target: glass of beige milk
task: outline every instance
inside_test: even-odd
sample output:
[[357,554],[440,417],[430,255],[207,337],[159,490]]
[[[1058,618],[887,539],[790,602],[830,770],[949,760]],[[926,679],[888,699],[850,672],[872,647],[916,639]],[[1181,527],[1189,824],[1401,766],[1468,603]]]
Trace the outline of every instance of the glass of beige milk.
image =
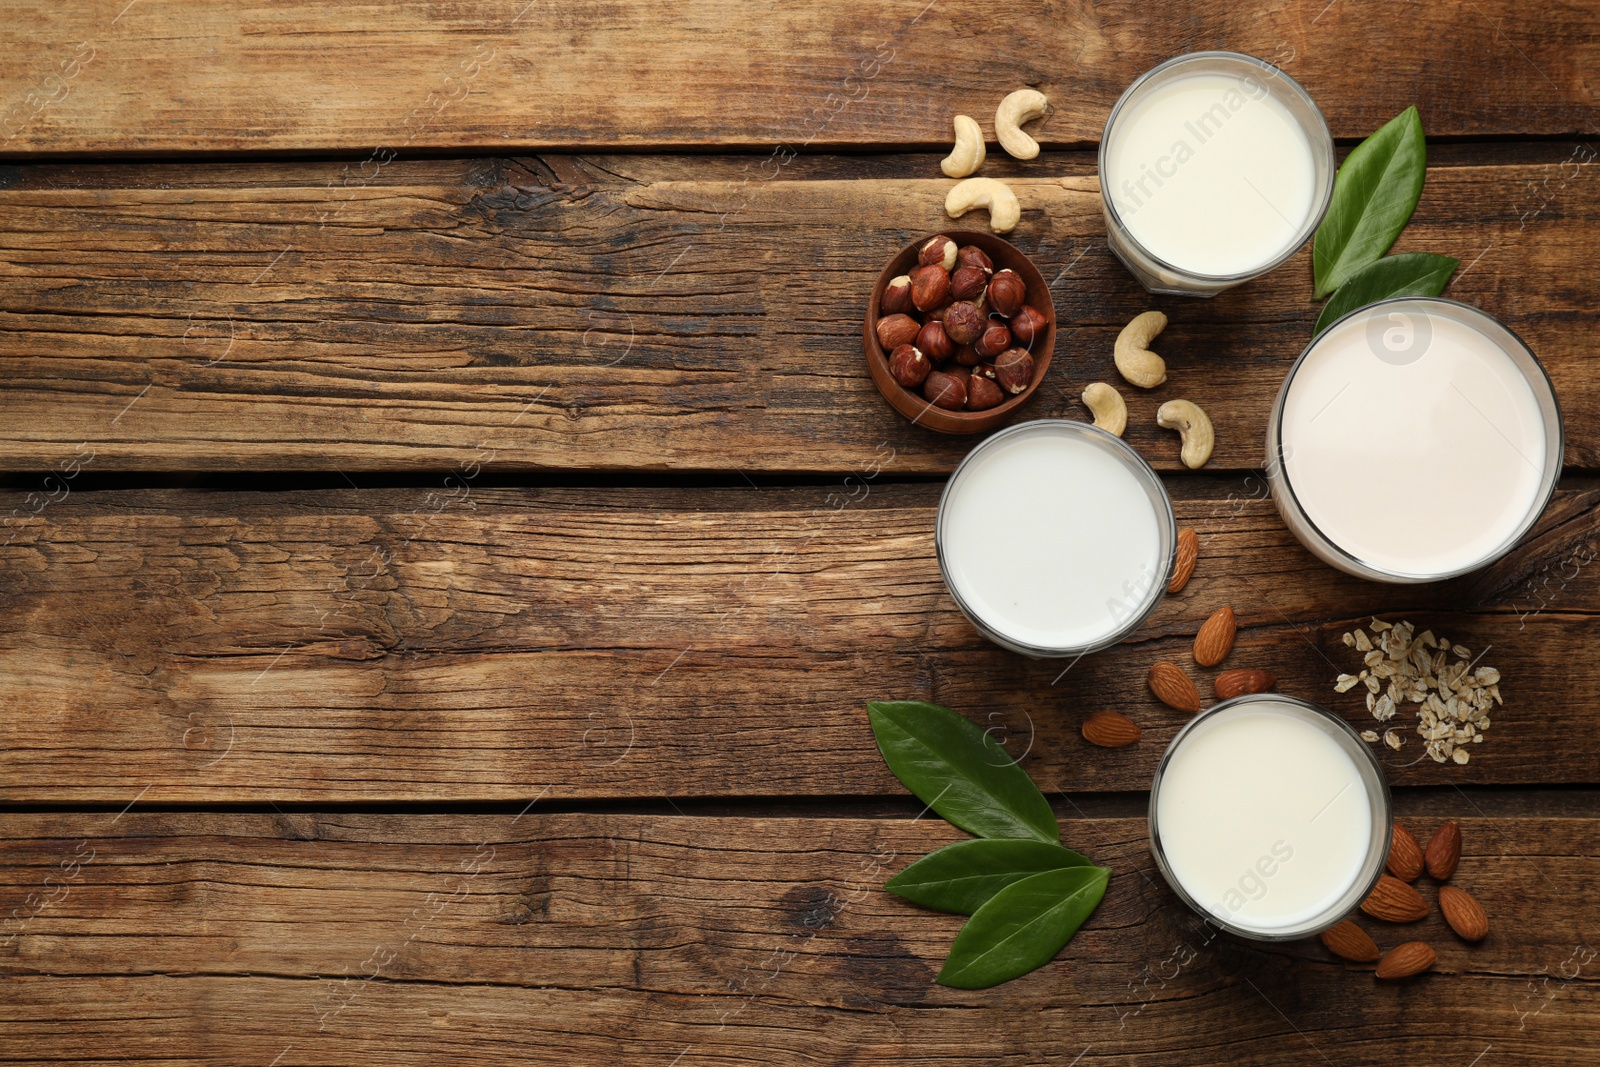
[[1195,717],[1174,737],[1158,765],[1149,805],[1151,850],[1166,880],[1185,902],[1216,927],[1256,940],[1287,940],[1316,934],[1348,916],[1370,892],[1382,872],[1390,844],[1391,820],[1387,783],[1373,753],[1346,722],[1314,704],[1275,694],[1256,694],[1223,701]]
[[1017,423],[985,439],[958,465],[941,496],[936,523],[936,547],[943,578],[959,608],[983,635],[1005,648],[1034,657],[1074,657],[1113,645],[1141,625],[1159,602],[1170,579],[1176,551],[1176,525],[1170,501],[1158,475],[1122,439],[1081,421],[1050,419]]
[[1299,84],[1269,62],[1232,52],[1199,52],[1173,58],[1142,75],[1121,95],[1107,121],[1099,152],[1099,172],[1109,245],[1118,257],[1151,292],[1208,297],[1270,271],[1292,256],[1312,235],[1328,207],[1336,169],[1332,139],[1318,107]]
[[1470,572],[1502,557],[1530,530],[1550,500],[1560,474],[1563,452],[1562,419],[1551,384],[1537,358],[1513,332],[1479,309],[1440,298],[1394,298],[1357,310],[1325,329],[1307,346],[1286,376],[1269,418],[1266,464],[1272,495],[1287,525],[1312,553],[1341,571],[1392,584],[1436,581]]

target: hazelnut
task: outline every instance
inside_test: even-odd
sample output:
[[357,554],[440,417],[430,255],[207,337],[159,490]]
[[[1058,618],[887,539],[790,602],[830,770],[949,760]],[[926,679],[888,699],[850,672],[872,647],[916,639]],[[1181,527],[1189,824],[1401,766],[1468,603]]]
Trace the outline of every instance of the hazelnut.
[[984,358],[993,358],[1011,346],[1011,333],[1004,323],[991,320],[988,326],[973,345],[977,353]]
[[920,265],[940,265],[947,273],[955,267],[958,253],[956,244],[950,238],[940,235],[929,239],[919,248],[918,261]]
[[989,305],[998,313],[1009,318],[1023,306],[1026,296],[1026,288],[1021,278],[1014,272],[1008,269],[996,273],[991,280],[987,291]]
[[917,309],[925,312],[935,310],[947,302],[949,291],[949,275],[942,266],[934,263],[917,267],[910,276],[912,281],[912,302]]
[[903,313],[911,310],[911,278],[907,275],[901,275],[894,278],[887,284],[880,300],[880,311],[885,314]]
[[941,362],[949,358],[954,354],[956,346],[947,332],[946,324],[939,321],[930,321],[922,326],[913,343],[934,362]]
[[945,373],[959,380],[964,384],[969,381],[971,374],[971,368],[952,361],[939,368]]
[[961,378],[946,372],[934,371],[928,375],[923,384],[923,396],[934,406],[951,410],[960,410],[965,406],[967,395],[967,383]]
[[1044,333],[1048,323],[1046,316],[1033,307],[1024,305],[1010,320],[1010,329],[1015,338],[1024,345],[1031,346],[1035,339]]
[[891,374],[900,385],[909,389],[919,387],[927,377],[932,368],[932,364],[922,351],[910,344],[902,344],[893,351],[889,361]]
[[917,335],[920,328],[916,320],[905,314],[892,314],[879,319],[875,328],[881,346],[887,351],[891,351],[903,344],[911,342]]
[[974,300],[982,295],[988,282],[988,274],[980,268],[971,266],[960,266],[952,273],[950,294],[955,300]]
[[968,245],[958,249],[957,256],[957,267],[976,267],[984,271],[985,275],[993,274],[993,263],[982,249],[974,245]]
[[1022,348],[1013,347],[1000,354],[993,363],[996,379],[1001,388],[1013,395],[1019,394],[1027,389],[1032,380],[1034,369],[1034,360],[1030,353]]
[[946,304],[931,311],[925,313],[925,321],[936,321],[942,323],[944,322],[950,305]]
[[973,367],[970,372],[973,377],[981,377],[986,378],[992,382],[997,380],[993,363],[982,363]]
[[970,345],[964,345],[955,349],[953,358],[955,363],[962,367],[972,367],[981,362],[983,357]]
[[953,342],[959,345],[972,344],[982,335],[989,321],[974,303],[959,301],[951,304],[944,318],[944,326]]
[[966,406],[968,410],[982,410],[996,406],[1005,400],[1006,396],[997,383],[990,378],[974,375],[969,379]]

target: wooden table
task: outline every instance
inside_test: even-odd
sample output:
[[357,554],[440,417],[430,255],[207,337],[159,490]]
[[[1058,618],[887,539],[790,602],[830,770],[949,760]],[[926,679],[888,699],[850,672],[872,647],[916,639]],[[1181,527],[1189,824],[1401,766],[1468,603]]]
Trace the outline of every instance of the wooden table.
[[[0,453],[10,474],[1,565],[0,1061],[250,1064],[650,1063],[1574,1064],[1598,1055],[1600,797],[1600,377],[1595,368],[1600,5],[1282,0],[1271,5],[850,3],[393,3],[7,0],[0,88]],[[1390,588],[1345,578],[1314,561],[1281,527],[1257,474],[1269,401],[1314,321],[1307,258],[1207,303],[1148,298],[1105,250],[1092,151],[1111,101],[1136,74],[1171,54],[1231,48],[1277,61],[1314,93],[1344,148],[1414,101],[1432,138],[1429,185],[1399,248],[1460,257],[1452,294],[1508,321],[1545,360],[1567,415],[1569,471],[1540,530],[1505,562],[1445,586]],[[1180,469],[1174,439],[1136,411],[1127,439],[1163,471],[1179,514],[1205,545],[1197,577],[1126,644],[1061,672],[985,644],[954,610],[932,558],[932,514],[943,477],[973,442],[913,429],[873,392],[859,353],[859,318],[874,272],[909,237],[941,227],[948,121],[1025,84],[1051,96],[1037,162],[989,158],[1027,205],[1014,239],[1045,269],[1064,326],[1054,368],[1027,415],[1082,417],[1081,387],[1112,378],[1111,338],[1140,309],[1164,308],[1174,384],[1212,413],[1220,443],[1204,472]],[[1400,814],[1419,835],[1458,817],[1466,835],[1460,881],[1486,904],[1494,933],[1468,948],[1431,918],[1415,929],[1441,953],[1434,975],[1386,986],[1309,942],[1264,947],[1208,937],[1161,882],[1146,848],[1143,789],[1180,718],[1151,701],[1142,678],[1224,603],[1242,619],[1236,662],[1274,668],[1283,689],[1365,717],[1330,681],[1352,661],[1339,636],[1374,612],[1440,628],[1503,670],[1508,704],[1467,767],[1382,750]],[[960,918],[921,912],[880,889],[911,858],[962,835],[919,811],[873,750],[865,700],[936,699],[1003,731],[1064,818],[1066,840],[1116,870],[1103,906],[1054,965],[996,990],[963,993],[931,982]],[[1131,750],[1091,749],[1077,726],[1099,708],[1125,709],[1146,731]],[[1428,477],[1398,464],[1374,483],[1425,502]]]

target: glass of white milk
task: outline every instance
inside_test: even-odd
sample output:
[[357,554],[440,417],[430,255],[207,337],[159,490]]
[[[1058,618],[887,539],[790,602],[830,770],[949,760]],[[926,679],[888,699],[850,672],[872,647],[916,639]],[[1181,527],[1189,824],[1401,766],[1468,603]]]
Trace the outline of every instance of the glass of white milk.
[[1428,582],[1461,575],[1500,559],[1531,529],[1553,494],[1563,458],[1562,419],[1551,384],[1537,358],[1511,330],[1476,308],[1440,298],[1394,298],[1357,310],[1328,327],[1309,344],[1287,375],[1269,419],[1266,463],[1272,494],[1284,521],[1310,551],[1337,569],[1372,580],[1400,583]]
[[1215,926],[1254,940],[1288,940],[1316,934],[1343,919],[1367,896],[1381,874],[1390,844],[1391,819],[1387,783],[1370,749],[1347,723],[1316,705],[1276,694],[1255,694],[1224,701],[1196,716],[1173,738],[1158,766],[1151,792],[1149,815],[1151,850],[1166,880],[1183,900]]
[[1312,235],[1328,207],[1336,169],[1332,139],[1319,108],[1296,81],[1266,61],[1232,52],[1199,52],[1173,58],[1142,75],[1120,96],[1107,121],[1099,152],[1100,181],[1110,249],[1151,292],[1208,297],[1270,271],[1292,256]]
[[1035,657],[1075,657],[1112,645],[1140,626],[1163,596],[1174,564],[1177,525],[1163,483],[1139,455],[1121,439],[1086,423],[1068,420],[1036,420],[1015,424],[987,438],[970,452],[953,473],[939,502],[936,527],[937,555],[944,580],[959,608],[986,637],[1006,648]]

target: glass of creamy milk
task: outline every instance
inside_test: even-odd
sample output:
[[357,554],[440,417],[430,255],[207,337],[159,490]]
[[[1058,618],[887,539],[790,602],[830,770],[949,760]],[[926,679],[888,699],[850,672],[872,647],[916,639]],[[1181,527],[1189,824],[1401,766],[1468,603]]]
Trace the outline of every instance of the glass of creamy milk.
[[1110,248],[1151,292],[1208,297],[1270,271],[1292,256],[1312,235],[1328,207],[1336,169],[1332,139],[1319,109],[1301,86],[1281,70],[1262,60],[1232,52],[1198,52],[1171,59],[1144,74],[1126,90],[1109,114],[1099,152],[1099,173]]
[[1551,499],[1564,456],[1562,419],[1551,383],[1536,357],[1511,330],[1476,308],[1440,298],[1395,298],[1357,310],[1328,327],[1307,346],[1287,375],[1269,418],[1266,464],[1273,498],[1287,525],[1313,554],[1342,571],[1373,580],[1397,583],[1434,582],[1469,572],[1501,558],[1529,531]]
[[1169,582],[1176,550],[1176,525],[1170,501],[1160,480],[1143,459],[1121,439],[1086,423],[1066,419],[1021,422],[996,433],[974,448],[951,475],[937,508],[936,545],[942,575],[959,608],[986,637],[1006,648],[1035,657],[1075,657],[1112,645],[1136,629],[1153,611]]
[[1343,919],[1368,895],[1381,874],[1390,844],[1391,820],[1388,787],[1375,757],[1349,724],[1316,705],[1278,694],[1256,694],[1225,701],[1197,715],[1173,738],[1158,766],[1151,792],[1149,815],[1151,850],[1166,880],[1182,899],[1215,926],[1256,940],[1288,940],[1316,934]]

